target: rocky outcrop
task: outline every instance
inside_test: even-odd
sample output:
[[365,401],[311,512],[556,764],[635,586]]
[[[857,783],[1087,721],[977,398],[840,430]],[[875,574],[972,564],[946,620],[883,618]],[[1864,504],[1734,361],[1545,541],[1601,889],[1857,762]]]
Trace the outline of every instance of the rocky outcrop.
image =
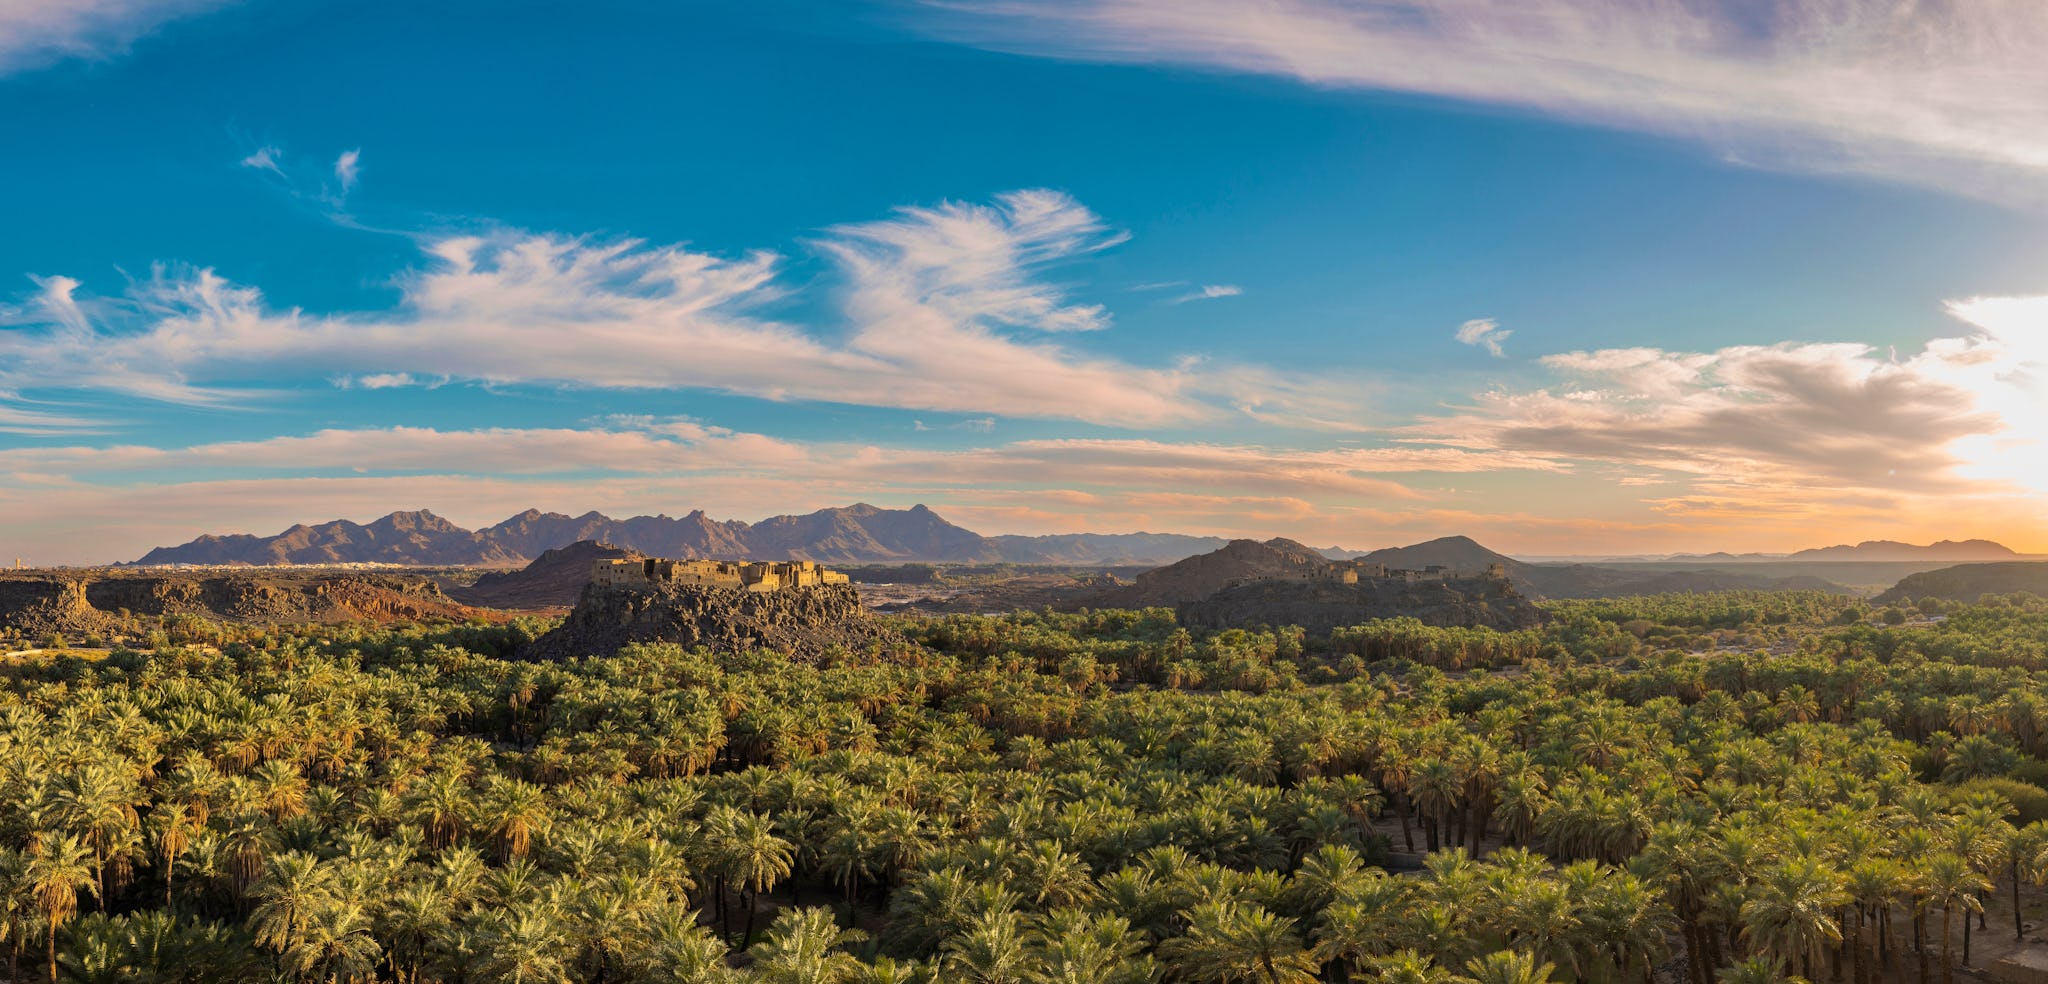
[[752,592],[739,588],[714,588],[657,584],[643,587],[611,587],[590,583],[562,624],[531,644],[521,655],[534,660],[610,655],[633,643],[666,643],[724,651],[766,650],[813,662],[834,646],[857,652],[877,645],[891,647],[902,639],[868,615],[854,586],[841,584]]
[[464,603],[496,608],[529,610],[569,608],[574,605],[592,578],[592,567],[595,561],[613,559],[641,559],[644,554],[608,543],[581,541],[565,547],[545,551],[534,562],[519,570],[483,574],[471,585],[448,587],[449,594]]
[[1391,579],[1366,579],[1354,584],[1319,582],[1257,581],[1227,588],[1201,600],[1182,603],[1175,607],[1180,621],[1189,626],[1213,628],[1296,625],[1315,635],[1381,618],[1413,617],[1428,625],[1454,627],[1486,627],[1505,631],[1542,625],[1543,613],[1504,579],[1466,578],[1436,582],[1406,583]]
[[0,626],[14,629],[28,637],[40,637],[52,634],[98,633],[113,629],[116,621],[108,615],[93,608],[87,599],[85,581],[67,578],[11,576],[0,580]]
[[133,633],[159,618],[186,615],[249,623],[317,623],[463,620],[483,613],[449,600],[435,583],[421,576],[326,572],[261,572],[220,574],[83,571],[0,574],[0,624],[28,635],[56,633]]

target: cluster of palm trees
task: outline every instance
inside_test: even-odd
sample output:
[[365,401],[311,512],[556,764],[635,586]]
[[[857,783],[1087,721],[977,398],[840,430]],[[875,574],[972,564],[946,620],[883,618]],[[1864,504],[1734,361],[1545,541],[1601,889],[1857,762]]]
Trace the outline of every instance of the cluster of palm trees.
[[[1831,626],[1827,604],[1739,597],[1581,605],[1542,631],[1439,630],[1397,619],[1310,643],[1295,631],[1188,633],[1165,612],[1028,613],[906,622],[917,656],[798,665],[769,652],[722,656],[645,646],[608,659],[539,666],[501,658],[536,626],[285,631],[231,646],[12,663],[0,692],[0,932],[12,980],[401,982],[841,982],[876,981],[1509,984],[1646,981],[1673,965],[1693,984],[1810,980],[1926,984],[1967,960],[1995,905],[2013,908],[2048,875],[2047,794],[2029,801],[2048,742],[2048,613],[2025,604],[1959,608],[1939,627]],[[1797,637],[1793,653],[1661,652],[1630,623],[1719,624],[1733,610]]]

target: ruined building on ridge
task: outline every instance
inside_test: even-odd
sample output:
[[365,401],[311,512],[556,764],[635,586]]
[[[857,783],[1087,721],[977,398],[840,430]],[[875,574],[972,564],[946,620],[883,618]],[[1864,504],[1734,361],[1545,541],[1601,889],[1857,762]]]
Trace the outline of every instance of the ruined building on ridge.
[[769,592],[785,589],[850,583],[846,574],[826,569],[811,561],[773,562],[698,560],[675,560],[648,558],[643,560],[607,559],[595,562],[591,581],[599,586],[620,588],[693,587],[742,589],[749,592]]

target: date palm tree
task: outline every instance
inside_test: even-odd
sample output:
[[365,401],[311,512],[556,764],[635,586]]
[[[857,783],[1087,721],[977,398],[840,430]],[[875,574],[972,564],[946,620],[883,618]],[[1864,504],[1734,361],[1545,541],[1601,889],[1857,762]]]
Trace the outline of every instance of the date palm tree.
[[569,984],[573,979],[570,966],[572,952],[559,913],[544,905],[525,905],[512,910],[491,912],[482,920],[478,934],[479,957],[475,965],[475,979],[492,984]]
[[1412,949],[1406,949],[1370,958],[1365,966],[1372,978],[1380,984],[1463,984],[1469,980],[1437,964],[1424,954]]
[[526,856],[534,835],[544,829],[551,817],[551,810],[546,791],[539,787],[516,779],[496,778],[487,788],[482,808],[485,819],[485,828],[496,843],[501,861],[509,861]]
[[1553,964],[1538,961],[1534,955],[1518,950],[1500,950],[1466,961],[1465,968],[1467,973],[1476,984],[1548,984],[1555,969]]
[[1939,906],[1943,913],[1942,955],[1944,984],[1953,984],[1952,943],[1955,916],[1960,912],[1966,921],[1970,913],[1982,911],[1981,894],[1991,889],[1991,881],[1966,859],[1952,852],[1942,851],[1927,859],[1923,866],[1926,894],[1923,905]]
[[1776,960],[1787,969],[1803,964],[1807,978],[1812,978],[1812,966],[1823,956],[1826,948],[1841,942],[1841,929],[1835,915],[1850,899],[1839,875],[1813,858],[1799,858],[1767,868],[1752,886],[1739,911],[1743,937],[1756,953]]
[[766,984],[843,984],[853,979],[860,967],[860,961],[842,948],[866,940],[867,934],[858,930],[840,928],[829,908],[786,909],[767,930],[765,939],[750,950],[755,976]]
[[1208,901],[1187,912],[1189,927],[1184,935],[1164,941],[1158,948],[1161,956],[1181,979],[1204,984],[1315,984],[1320,966],[1293,930],[1294,921],[1275,914],[1255,904]]
[[374,980],[376,964],[383,951],[372,932],[371,922],[360,903],[331,900],[310,912],[295,937],[281,955],[280,965],[303,980],[343,984]]
[[741,889],[746,915],[744,940],[752,939],[759,896],[792,874],[794,848],[790,842],[777,835],[770,817],[749,811],[738,811],[718,848],[722,869],[734,884]]
[[983,913],[966,932],[952,936],[941,946],[941,963],[947,979],[964,981],[973,984],[1028,984],[1032,979],[1035,962],[1029,949],[1022,917],[1013,911],[1002,910]]
[[301,852],[289,852],[269,858],[265,875],[252,888],[250,894],[257,903],[248,920],[257,944],[281,952],[288,951],[300,942],[315,915],[335,903],[335,866],[322,864],[314,856]]
[[1157,978],[1158,968],[1144,953],[1150,940],[1144,932],[1137,930],[1121,915],[1092,914],[1080,909],[1058,909],[1046,915],[1031,932],[1032,946],[1044,984],[1148,984]]
[[93,867],[93,849],[78,838],[68,835],[41,838],[40,848],[28,856],[24,880],[46,936],[50,980],[55,984],[58,972],[56,940],[65,923],[78,913],[79,893],[96,891],[97,881]]

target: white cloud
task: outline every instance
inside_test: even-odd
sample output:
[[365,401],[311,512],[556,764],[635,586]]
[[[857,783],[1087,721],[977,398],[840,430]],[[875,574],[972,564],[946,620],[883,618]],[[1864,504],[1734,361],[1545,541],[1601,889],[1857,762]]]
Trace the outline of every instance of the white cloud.
[[45,436],[101,432],[108,428],[105,422],[68,414],[35,409],[22,403],[15,395],[0,391],[0,433],[27,436]]
[[935,0],[930,28],[942,36],[994,48],[1069,58],[1181,65],[1289,77],[1315,86],[1393,90],[1520,107],[1573,120],[1699,139],[1731,159],[1800,169],[1861,172],[1977,195],[2034,203],[2048,201],[2048,73],[2040,69],[2041,52],[2048,51],[2048,5],[2035,0],[1894,3],[1869,0],[1697,0],[1274,0],[1258,3],[1214,0]]
[[1205,285],[1197,290],[1173,298],[1169,303],[1180,304],[1196,300],[1213,299],[1238,296],[1243,293],[1242,288],[1235,285]]
[[42,67],[67,58],[105,58],[122,52],[128,45],[168,21],[225,6],[228,0],[0,0],[0,74]]
[[[1185,363],[1157,369],[1084,353],[1061,339],[1067,333],[1108,327],[1101,306],[1073,303],[1039,277],[1052,264],[1097,252],[1122,240],[1086,208],[1057,192],[1025,191],[1000,195],[993,204],[901,209],[889,219],[832,227],[816,244],[840,266],[846,331],[837,338],[764,319],[755,311],[781,294],[778,257],[765,251],[727,258],[667,245],[538,234],[463,236],[426,242],[427,266],[400,280],[403,302],[397,310],[324,316],[271,308],[257,289],[232,283],[210,270],[162,268],[120,298],[78,307],[75,281],[50,279],[30,311],[44,329],[0,334],[0,387],[110,389],[175,402],[219,406],[246,400],[225,381],[300,373],[389,382],[429,377],[497,383],[550,382],[621,388],[706,388],[754,396],[1144,426],[1215,419],[1224,404],[1286,408],[1315,400],[1314,385],[1261,370]],[[1316,411],[1340,417],[1344,408],[1324,399]]]
[[1475,319],[1464,322],[1455,333],[1455,337],[1458,342],[1468,345],[1481,347],[1495,357],[1504,357],[1503,342],[1513,334],[1512,330],[1501,328],[1495,319]]
[[1485,451],[1509,451],[1557,460],[1612,462],[1684,478],[1721,508],[1745,498],[1761,509],[1780,508],[1803,497],[1802,509],[1833,496],[2005,495],[2047,491],[2048,423],[2041,381],[2048,353],[2038,340],[2048,325],[2048,301],[1971,301],[1954,307],[1978,331],[1930,341],[1919,353],[1902,356],[1854,343],[1787,343],[1692,353],[1643,348],[1570,352],[1540,360],[1564,382],[1559,388],[1493,391],[1459,413],[1424,420],[1405,430],[1417,442]]
[[1056,287],[1031,280],[1035,268],[1116,246],[1128,237],[1109,230],[1098,216],[1063,193],[1039,189],[1004,193],[989,206],[950,202],[932,208],[906,207],[890,219],[837,226],[819,244],[851,274],[854,283],[853,310],[871,325],[907,313],[936,315],[959,327],[986,331],[997,325],[1053,332],[1098,330],[1108,326],[1108,316],[1100,305],[1069,305]]
[[382,389],[410,387],[419,384],[419,380],[409,373],[375,373],[343,379],[344,385],[364,389]]
[[360,153],[360,149],[351,149],[340,154],[334,164],[334,171],[342,195],[345,195],[352,190],[358,179]]
[[[848,488],[964,486],[1049,483],[1122,489],[1185,488],[1248,490],[1302,494],[1318,491],[1408,499],[1416,494],[1381,476],[1406,473],[1560,468],[1544,458],[1512,453],[1482,453],[1450,448],[1296,449],[1149,440],[1035,439],[961,450],[879,446],[855,442],[795,442],[684,419],[613,414],[585,428],[494,428],[460,431],[415,427],[322,430],[311,434],[168,448],[132,445],[0,449],[0,476],[60,474],[80,481],[117,482],[120,476],[196,470],[215,475],[292,473],[346,467],[363,472],[535,475],[590,473],[682,475],[732,471],[786,478],[804,475]],[[961,426],[978,431],[993,421],[970,418]]]
[[240,160],[239,164],[244,167],[268,171],[283,177],[284,173],[278,161],[281,149],[273,145],[264,145]]

